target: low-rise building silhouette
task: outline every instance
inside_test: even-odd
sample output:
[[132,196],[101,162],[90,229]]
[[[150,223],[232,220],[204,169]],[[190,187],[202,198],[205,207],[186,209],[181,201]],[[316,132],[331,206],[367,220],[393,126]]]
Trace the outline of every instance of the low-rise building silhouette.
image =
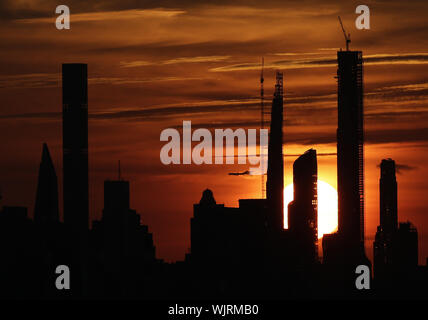
[[155,250],[153,238],[146,225],[142,225],[140,215],[130,208],[130,197],[129,182],[122,180],[104,181],[104,209],[101,221],[94,221],[90,237],[93,255],[93,265],[97,266],[93,271],[93,276],[99,280],[95,283],[102,284],[93,288],[98,294],[110,296],[144,296],[149,288],[146,280],[152,273],[156,263]]

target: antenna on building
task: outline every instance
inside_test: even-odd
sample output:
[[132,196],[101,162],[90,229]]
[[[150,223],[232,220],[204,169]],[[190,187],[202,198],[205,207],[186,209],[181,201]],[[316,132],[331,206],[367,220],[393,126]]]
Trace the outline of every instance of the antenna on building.
[[350,37],[350,33],[347,34],[349,35],[347,35],[345,30],[341,19],[339,15],[338,18],[345,38],[346,46],[346,51],[349,51],[349,45],[351,41]]
[[118,162],[118,180],[121,181],[121,168],[120,159]]
[[2,191],[0,187],[0,213],[2,210]]
[[[264,129],[264,112],[265,114],[264,107],[264,57],[262,57],[261,69],[260,80],[260,94],[261,116],[261,129]],[[262,150],[262,145],[260,142],[260,150],[261,172],[261,188],[262,198],[266,198],[266,193],[265,178],[264,169],[263,165],[264,163],[261,158],[263,156],[265,156],[265,150]]]

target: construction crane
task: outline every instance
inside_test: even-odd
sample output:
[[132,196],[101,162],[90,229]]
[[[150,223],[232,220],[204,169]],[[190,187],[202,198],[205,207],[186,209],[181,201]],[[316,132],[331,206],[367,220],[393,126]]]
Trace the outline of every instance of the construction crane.
[[[260,80],[260,93],[261,115],[261,129],[264,129],[264,112],[265,114],[264,107],[264,57],[262,57],[261,69]],[[261,188],[262,198],[265,198],[266,189],[265,182],[265,178],[262,157],[263,156],[264,158],[265,154],[265,150],[262,150],[262,145],[260,141],[260,158],[261,168],[260,166],[261,172]]]
[[[261,65],[260,82],[260,99],[261,114],[260,124],[262,130],[265,126],[264,121],[264,115],[268,113],[264,111],[264,57],[262,57]],[[260,172],[261,180],[261,192],[263,200],[266,196],[265,173],[264,163],[262,160],[262,155],[263,157],[267,156],[266,151],[265,149],[264,151],[260,140],[259,148],[260,162],[260,166],[261,174]],[[229,173],[229,175],[234,176],[238,176],[245,175],[249,174],[249,170],[242,172],[233,172]]]
[[119,159],[118,162],[118,180],[121,181],[121,164]]
[[351,41],[350,37],[350,33],[347,34],[349,35],[347,35],[345,30],[341,19],[339,15],[338,18],[345,38],[346,44],[346,51],[349,51],[349,45]]

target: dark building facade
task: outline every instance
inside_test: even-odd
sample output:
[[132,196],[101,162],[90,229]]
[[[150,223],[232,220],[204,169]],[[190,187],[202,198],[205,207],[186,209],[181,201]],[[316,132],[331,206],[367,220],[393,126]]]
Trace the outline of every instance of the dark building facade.
[[207,189],[203,193],[202,197],[198,204],[194,204],[193,216],[191,220],[191,247],[188,261],[194,274],[194,291],[199,292],[206,297],[212,294],[219,295],[226,291],[234,297],[248,294],[252,296],[259,294],[258,290],[266,280],[265,267],[270,248],[268,246],[268,232],[266,228],[266,199],[240,199],[238,208],[226,207],[222,204],[217,204],[211,190]]
[[318,207],[317,196],[317,161],[316,150],[310,149],[298,158],[293,165],[293,176],[294,200],[289,204],[288,211],[289,231],[294,234],[300,248],[300,258],[307,262],[315,262],[318,258],[318,249],[317,245],[318,239],[318,232],[317,227],[318,223],[317,214]]
[[393,243],[398,227],[397,200],[397,184],[395,170],[395,161],[391,159],[383,159],[380,165],[381,172],[379,181],[380,211],[380,225],[378,226],[374,244],[374,272],[380,274],[389,265],[393,265]]
[[43,144],[42,157],[39,169],[39,173],[38,180],[34,213],[34,218],[35,222],[40,223],[59,222],[58,192],[57,175],[49,152],[47,144]]
[[354,256],[359,256],[364,255],[364,156],[363,151],[364,137],[363,114],[363,60],[361,51],[340,51],[337,53],[338,61],[338,68],[337,72],[338,86],[338,118],[337,141],[337,165],[338,187],[338,231],[341,235],[343,244],[346,248],[346,252]]
[[44,269],[46,259],[43,255],[43,246],[37,229],[34,223],[27,215],[27,208],[23,207],[16,207],[4,206],[0,213],[0,255],[1,259],[0,270],[0,298],[5,299],[21,299],[39,297],[43,292],[44,282],[46,278],[46,274]]
[[399,227],[394,240],[394,256],[395,264],[398,265],[401,270],[411,270],[416,268],[418,264],[418,233],[416,227],[410,222],[400,222]]
[[272,104],[271,119],[269,136],[268,153],[267,184],[266,182],[267,199],[269,210],[267,217],[268,226],[272,229],[283,230],[284,210],[283,196],[284,182],[283,151],[283,75],[281,72],[277,72],[274,96]]
[[399,292],[402,294],[409,294],[409,288],[423,286],[418,268],[418,234],[416,228],[409,222],[402,222],[398,223],[397,194],[396,168],[394,160],[390,159],[385,159],[381,161],[380,169],[381,173],[380,178],[380,224],[377,228],[377,230],[373,244],[374,268],[374,275],[377,287],[388,292]]
[[89,200],[88,177],[88,100],[87,77],[87,64],[62,64],[63,119],[63,188],[64,222],[75,234],[81,234],[87,232],[89,220]]
[[207,189],[203,193],[202,197],[199,203],[194,205],[194,215],[191,219],[191,256],[194,261],[205,263],[214,263],[227,261],[232,264],[237,264],[245,260],[249,261],[262,252],[253,249],[259,246],[262,246],[265,228],[265,199],[239,199],[239,208],[230,208],[226,207],[222,204],[217,204],[211,190]]
[[239,223],[239,216],[237,208],[227,208],[222,204],[217,204],[211,190],[207,189],[203,193],[201,199],[198,204],[194,204],[194,214],[191,220],[191,253],[193,261],[204,264],[221,262],[229,260],[233,258],[231,252],[235,251],[235,247],[239,240],[239,236],[235,229]]
[[397,186],[395,165],[395,161],[391,159],[383,159],[380,166],[381,170],[381,174],[379,183],[380,207],[380,226],[383,231],[386,235],[392,235],[396,231],[398,226],[397,205]]
[[117,297],[136,296],[145,297],[153,286],[148,279],[153,276],[153,270],[156,262],[153,238],[146,225],[142,225],[140,215],[130,208],[130,190],[128,180],[104,181],[104,209],[101,221],[94,221],[90,239],[95,259],[92,264],[96,266],[92,274],[94,286],[93,290],[97,296]]

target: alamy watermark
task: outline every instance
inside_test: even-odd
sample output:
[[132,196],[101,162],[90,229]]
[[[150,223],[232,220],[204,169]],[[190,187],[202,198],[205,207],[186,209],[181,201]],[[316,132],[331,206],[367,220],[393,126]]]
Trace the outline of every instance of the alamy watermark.
[[[250,167],[249,174],[254,175],[266,174],[267,168],[268,129],[259,129],[259,137],[260,143],[259,152],[257,152],[257,129],[248,129],[248,135],[242,127],[235,130],[229,129],[214,129],[214,147],[212,134],[208,129],[202,128],[196,129],[192,134],[191,121],[183,121],[182,139],[178,130],[173,128],[164,129],[160,135],[160,141],[169,141],[162,148],[160,152],[160,159],[162,163],[166,165],[175,164],[189,164],[193,163],[198,165],[203,164],[234,164],[236,156],[238,164],[246,164],[248,159],[249,164],[258,167]],[[197,145],[192,148],[192,142],[199,142]],[[235,140],[237,140],[237,148],[235,148]],[[235,154],[235,149],[237,149],[237,157]]]
[[64,5],[59,5],[58,7],[57,5],[55,12],[56,14],[60,14],[57,18],[55,22],[55,25],[58,30],[66,29],[70,29],[70,10],[68,6]]

